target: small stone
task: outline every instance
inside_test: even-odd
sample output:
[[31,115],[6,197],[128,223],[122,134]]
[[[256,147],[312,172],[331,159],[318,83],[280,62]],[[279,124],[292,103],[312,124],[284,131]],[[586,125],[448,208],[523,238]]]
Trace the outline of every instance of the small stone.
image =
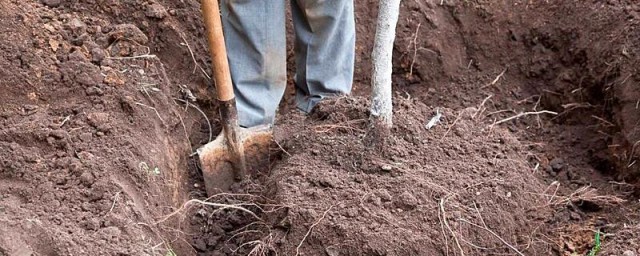
[[558,172],[562,170],[564,168],[565,164],[563,159],[561,158],[554,158],[549,164],[551,168],[553,171]]
[[98,47],[96,47],[91,50],[92,62],[96,63],[100,63],[105,59],[105,55],[104,50]]
[[207,246],[205,240],[201,238],[202,239],[196,239],[194,244],[195,249],[201,252],[203,252],[207,250]]
[[418,204],[418,200],[410,193],[405,191],[405,192],[400,195],[399,198],[399,204],[404,207],[409,208],[415,208]]
[[372,200],[372,204],[379,207],[380,206],[382,205],[382,200],[378,197],[373,197],[375,198],[371,199]]
[[326,176],[321,176],[318,181],[318,185],[322,186],[323,187],[333,188],[336,187],[336,182],[332,177]]
[[202,216],[202,217],[207,216],[207,211],[203,208],[199,209],[196,213],[197,215]]
[[87,62],[88,60],[84,53],[83,53],[79,50],[77,50],[72,52],[68,55],[69,62],[70,61]]
[[347,210],[345,214],[346,216],[352,218],[358,215],[358,210],[355,208],[351,208],[347,209]]
[[56,129],[58,130],[51,131],[49,135],[54,138],[57,139],[64,139],[68,134],[67,132],[61,129]]
[[570,215],[570,219],[575,220],[580,220],[581,218],[580,214],[579,214],[575,212],[571,212]]
[[193,188],[199,188],[200,186],[200,184],[196,183],[195,182],[193,186],[195,187]]
[[85,171],[80,177],[80,181],[86,186],[90,186],[95,182],[95,178],[93,174],[89,172]]
[[73,32],[77,34],[75,35],[80,35],[86,32],[87,25],[83,22],[80,20],[76,18],[75,18],[71,20],[65,25]]
[[382,167],[381,165],[381,170],[387,172],[393,171],[391,170],[393,169],[392,166],[388,165],[383,165]]
[[152,18],[162,19],[166,17],[168,14],[164,6],[160,5],[161,4],[153,3],[155,4],[148,5],[146,10],[145,12],[145,16]]
[[330,246],[325,248],[325,253],[326,251],[327,256],[338,256],[340,255],[338,249],[332,246]]
[[85,90],[87,95],[90,96],[102,96],[104,93],[105,92],[101,89],[95,86],[91,86]]
[[385,189],[381,189],[376,192],[376,195],[380,197],[381,200],[387,202],[392,200],[392,197],[389,192]]
[[91,113],[87,116],[89,124],[94,127],[101,131],[106,131],[110,130],[111,126],[109,124],[109,113],[97,112],[95,113]]
[[61,0],[42,0],[43,4],[49,7],[57,7],[61,5]]
[[113,30],[108,34],[111,39],[114,40],[126,39],[144,45],[148,43],[148,37],[136,26],[132,24],[121,24],[113,27]]
[[214,237],[209,237],[207,240],[207,245],[211,247],[212,247],[216,246],[221,238],[221,236],[212,236]]
[[637,255],[634,251],[630,250],[626,250],[628,251],[623,252],[622,256],[637,256]]
[[96,218],[91,218],[87,220],[81,225],[86,229],[92,231],[97,231],[100,227],[100,221]]
[[91,133],[87,132],[85,133],[83,133],[79,135],[80,140],[84,142],[87,142],[91,140],[93,136]]
[[29,112],[37,110],[39,107],[37,105],[25,104],[24,106],[23,104],[23,109],[27,112]]
[[103,235],[103,236],[109,240],[115,240],[119,238],[121,234],[121,230],[118,227],[112,226],[101,229],[100,231]]

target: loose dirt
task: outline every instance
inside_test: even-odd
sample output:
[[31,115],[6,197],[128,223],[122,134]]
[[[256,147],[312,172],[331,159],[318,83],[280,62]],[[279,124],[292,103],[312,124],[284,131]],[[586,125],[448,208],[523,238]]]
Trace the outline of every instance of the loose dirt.
[[[0,234],[0,255],[536,255],[585,255],[595,247],[595,233],[601,233],[600,255],[635,255],[640,253],[639,163],[638,103],[639,5],[631,1],[403,1],[394,54],[394,127],[383,148],[372,145],[368,120],[368,91],[377,0],[356,1],[358,44],[354,95],[325,102],[307,117],[294,110],[290,92],[281,107],[270,164],[255,173],[256,178],[235,184],[231,193],[206,198],[200,172],[191,152],[220,132],[198,1],[73,1],[5,1],[0,2]],[[429,129],[427,123],[438,115],[441,120]]]

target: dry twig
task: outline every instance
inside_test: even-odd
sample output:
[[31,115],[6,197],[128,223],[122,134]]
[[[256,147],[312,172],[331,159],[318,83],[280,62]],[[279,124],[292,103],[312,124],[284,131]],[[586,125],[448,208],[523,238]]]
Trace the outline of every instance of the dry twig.
[[457,123],[460,120],[466,109],[462,109],[464,110],[461,110],[457,117],[454,121],[451,126],[449,126],[447,130],[443,136],[442,136],[441,140],[442,140],[448,135],[451,130]]
[[482,102],[479,106],[476,111],[472,117],[474,120],[480,113],[484,112],[484,106],[488,100],[492,98],[493,97],[492,93],[491,95],[487,96]]

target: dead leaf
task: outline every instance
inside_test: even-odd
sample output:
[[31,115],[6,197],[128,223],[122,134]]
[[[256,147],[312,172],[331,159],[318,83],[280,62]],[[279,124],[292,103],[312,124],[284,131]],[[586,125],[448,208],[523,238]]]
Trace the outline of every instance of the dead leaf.
[[108,72],[104,80],[105,83],[109,85],[116,85],[121,86],[125,84],[125,83],[124,79],[116,72],[112,71],[110,72]]
[[49,24],[44,24],[44,28],[49,31],[51,32],[55,32],[55,28]]
[[58,41],[54,39],[50,39],[49,42],[49,44],[51,48],[54,52],[58,52],[57,51],[60,45]]

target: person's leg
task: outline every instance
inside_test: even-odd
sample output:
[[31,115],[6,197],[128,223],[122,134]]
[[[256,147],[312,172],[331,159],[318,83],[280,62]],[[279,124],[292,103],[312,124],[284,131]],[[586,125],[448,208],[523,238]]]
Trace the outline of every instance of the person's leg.
[[221,7],[222,17],[231,73],[236,95],[240,126],[247,127],[252,127],[263,124],[270,124],[274,121],[276,110],[284,93],[286,85],[286,57],[285,0],[221,0]]
[[351,93],[354,67],[355,43],[355,25],[353,0],[291,0],[293,19],[296,35],[295,47],[296,57],[296,72],[295,81],[297,89],[296,97],[298,108],[303,111],[308,112],[324,97]]

